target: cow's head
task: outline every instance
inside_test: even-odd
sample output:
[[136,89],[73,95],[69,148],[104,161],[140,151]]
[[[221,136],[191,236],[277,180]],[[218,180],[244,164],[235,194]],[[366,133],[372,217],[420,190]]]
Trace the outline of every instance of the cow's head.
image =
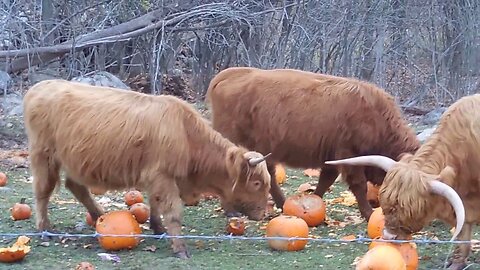
[[442,196],[448,200],[455,211],[457,224],[455,230],[452,240],[456,238],[463,226],[465,218],[465,210],[461,199],[454,189],[439,180],[450,180],[455,176],[452,168],[447,166],[439,175],[433,175],[422,172],[419,168],[409,163],[397,162],[387,157],[371,155],[373,156],[364,156],[334,161],[327,161],[326,164],[337,165],[350,165],[377,166],[387,172],[385,179],[380,189],[379,197],[380,205],[385,216],[385,228],[383,234],[383,238],[388,239],[406,239],[407,235],[420,231],[425,226],[435,217],[432,211],[437,200],[435,196]]
[[270,187],[270,175],[267,169],[265,158],[269,155],[265,156],[257,152],[249,151],[236,147],[231,147],[227,152],[226,163],[229,176],[233,181],[233,185],[229,191],[225,193],[222,199],[222,206],[227,214],[239,212],[247,216],[253,220],[259,220],[264,217],[267,204]]

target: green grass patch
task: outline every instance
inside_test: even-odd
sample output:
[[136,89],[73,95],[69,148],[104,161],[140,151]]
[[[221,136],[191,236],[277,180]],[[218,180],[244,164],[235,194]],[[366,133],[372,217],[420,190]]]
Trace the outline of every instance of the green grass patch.
[[[331,243],[309,242],[304,250],[295,252],[282,252],[270,250],[266,241],[214,240],[186,240],[192,256],[191,260],[181,260],[173,257],[170,245],[166,240],[146,239],[135,249],[109,253],[119,255],[121,262],[117,264],[102,259],[96,254],[105,252],[94,238],[55,238],[46,243],[38,237],[32,237],[30,244],[32,249],[25,259],[19,263],[7,264],[0,263],[0,269],[73,269],[79,262],[88,261],[95,265],[96,269],[280,269],[286,266],[297,269],[354,269],[352,262],[367,251],[368,243]],[[32,188],[28,169],[22,168],[12,169],[0,166],[0,171],[6,172],[10,180],[6,187],[0,189],[0,233],[16,233],[35,232],[35,212],[30,220],[14,221],[10,218],[9,208],[22,198],[27,198],[26,202],[34,209]],[[85,208],[76,201],[71,193],[63,187],[51,198],[49,206],[49,217],[56,231],[68,233],[94,233],[94,229],[85,225]],[[183,234],[225,236],[226,219],[218,209],[220,203],[216,200],[202,201],[198,206],[184,207]],[[328,226],[324,224],[309,230],[312,236],[337,239],[349,235],[366,235],[367,222],[353,223],[360,218],[357,205],[327,204],[327,218],[343,222],[344,226]],[[418,244],[418,252],[421,260],[419,269],[440,269],[451,245]],[[302,170],[287,169],[288,179],[282,187],[287,195],[295,194],[299,185],[308,181],[315,184],[317,179],[311,179],[303,175]],[[430,236],[434,235],[440,239],[450,239],[449,228],[438,220],[423,230]],[[94,196],[98,201],[104,196],[111,200],[105,210],[126,209],[123,199],[123,192],[110,192],[103,196]],[[264,236],[266,221],[258,222],[248,221],[245,236]],[[337,182],[325,196],[326,200],[336,198],[347,189],[345,183]],[[13,243],[15,239],[0,237],[0,246],[5,247]],[[469,258],[472,262],[479,254],[475,251]],[[151,234],[147,223],[143,232],[147,234]],[[478,265],[473,265],[468,269],[479,269]],[[477,229],[473,238],[479,237]]]

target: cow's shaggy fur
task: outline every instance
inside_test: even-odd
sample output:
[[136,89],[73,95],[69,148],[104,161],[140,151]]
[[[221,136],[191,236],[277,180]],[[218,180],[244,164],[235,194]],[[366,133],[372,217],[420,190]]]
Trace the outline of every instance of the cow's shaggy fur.
[[321,168],[322,170],[315,193],[322,196],[332,184],[340,172],[357,199],[360,211],[367,219],[373,211],[366,198],[366,179],[378,185],[383,181],[384,172],[374,167],[335,167],[324,165],[324,160],[337,159],[368,154],[379,154],[398,159],[402,153],[411,153],[418,149],[419,143],[414,132],[407,124],[393,98],[383,90],[369,83],[350,78],[344,78],[289,69],[265,70],[243,67],[223,69],[211,82],[207,92],[207,100],[211,105],[213,127],[234,142],[256,151],[273,153],[267,163],[272,179],[271,193],[278,207],[282,207],[285,199],[274,178],[275,163],[283,163],[289,167],[302,168]]
[[[480,221],[480,125],[480,94],[461,98],[451,106],[443,115],[436,130],[414,155],[406,155],[398,162],[392,162],[392,166],[388,170],[379,195],[380,204],[385,215],[385,226],[388,231],[399,238],[404,238],[408,235],[418,231],[435,219],[443,220],[452,226],[456,225],[457,216],[451,203],[443,197],[430,192],[429,185],[430,181],[438,180],[453,188],[462,200],[465,211],[465,222],[458,236],[458,240],[471,240],[472,226]],[[467,244],[462,244],[457,246],[449,269],[464,269],[471,247]],[[350,164],[354,158],[349,161],[333,161],[333,164]],[[355,159],[360,160],[362,156]]]
[[[50,228],[47,212],[48,201],[54,189],[60,182],[59,170],[63,169],[66,173],[65,185],[88,210],[95,221],[104,212],[93,198],[86,187],[92,186],[107,190],[118,190],[134,188],[147,192],[151,209],[150,224],[155,233],[163,233],[164,228],[160,217],[161,213],[170,235],[179,235],[181,231],[182,200],[186,202],[196,200],[204,191],[219,194],[225,209],[242,212],[255,220],[263,218],[270,186],[270,177],[265,162],[258,163],[263,157],[260,153],[247,151],[244,147],[238,147],[212,128],[190,104],[172,96],[154,96],[128,91],[59,80],[47,80],[34,85],[24,96],[24,114],[26,130],[28,137],[34,188],[36,199],[36,214],[37,228],[42,231]],[[174,238],[172,245],[174,252],[181,257],[189,256],[183,240]],[[257,159],[257,164],[251,164],[253,159]]]

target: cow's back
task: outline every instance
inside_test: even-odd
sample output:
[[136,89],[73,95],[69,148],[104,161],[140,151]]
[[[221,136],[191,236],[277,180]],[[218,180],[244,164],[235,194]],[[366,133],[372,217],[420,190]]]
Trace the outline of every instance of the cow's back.
[[34,149],[48,150],[49,154],[62,165],[72,178],[81,179],[87,184],[100,181],[107,182],[110,187],[131,185],[140,178],[140,173],[153,174],[159,171],[177,176],[185,176],[188,168],[188,154],[184,128],[184,105],[173,97],[163,96],[150,96],[134,92],[103,87],[96,87],[80,83],[57,80],[41,82],[30,89],[24,98],[25,121],[30,142]]
[[337,158],[342,155],[341,151],[345,149],[361,154],[378,151],[390,156],[390,153],[383,153],[389,137],[395,129],[408,134],[396,134],[414,137],[412,130],[405,130],[400,111],[396,106],[392,97],[374,85],[356,80],[295,70],[264,70],[253,68],[230,68],[219,73],[212,81],[208,91],[207,97],[212,109],[212,126],[234,142],[242,144],[251,149],[262,152],[273,152],[274,159],[295,167],[313,167],[327,159]]

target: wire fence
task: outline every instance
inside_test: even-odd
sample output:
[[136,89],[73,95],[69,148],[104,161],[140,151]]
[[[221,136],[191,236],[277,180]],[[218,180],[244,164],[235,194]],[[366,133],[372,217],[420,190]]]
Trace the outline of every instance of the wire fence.
[[305,240],[314,242],[331,243],[350,243],[354,242],[359,243],[381,242],[400,243],[432,244],[479,244],[480,240],[442,240],[423,238],[419,239],[403,240],[396,239],[392,240],[365,237],[361,235],[358,235],[353,239],[324,238],[310,237],[302,237],[258,236],[248,236],[228,234],[224,235],[168,235],[167,233],[161,234],[101,234],[97,232],[89,234],[54,233],[52,232],[45,231],[41,232],[9,233],[0,233],[0,237],[7,238],[13,238],[21,236],[42,237],[57,237],[80,238],[116,237],[132,237],[162,239],[170,239],[174,238],[183,239],[223,240],[244,240],[257,241],[280,240],[294,241],[295,240]]

